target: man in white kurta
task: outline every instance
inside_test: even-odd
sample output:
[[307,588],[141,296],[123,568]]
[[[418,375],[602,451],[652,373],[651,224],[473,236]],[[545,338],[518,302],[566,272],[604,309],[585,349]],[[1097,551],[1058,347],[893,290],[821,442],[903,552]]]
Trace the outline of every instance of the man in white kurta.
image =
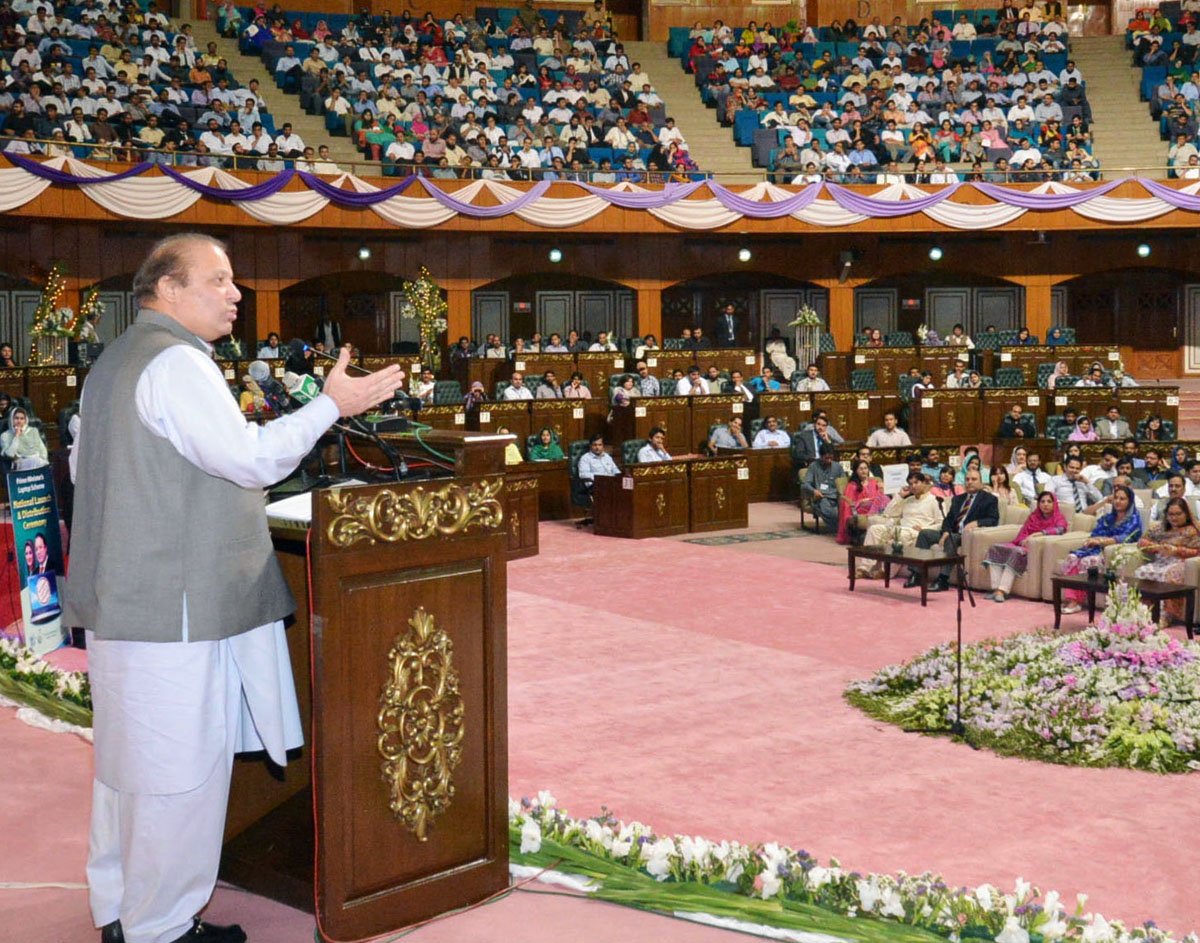
[[[889,546],[898,537],[900,543],[906,548],[914,546],[921,529],[941,527],[943,516],[936,498],[930,491],[932,481],[920,471],[909,474],[907,486],[896,494],[883,512],[886,522],[870,524],[864,539],[864,546]],[[882,568],[872,561],[864,560],[858,564],[860,574],[866,576],[882,576]]]
[[[281,620],[214,641],[189,639],[189,599],[183,594],[181,625],[163,627],[171,641],[134,641],[89,634],[89,668],[94,706],[95,774],[88,871],[91,909],[104,943],[235,943],[246,938],[239,927],[220,927],[198,921],[215,885],[234,752],[265,750],[276,763],[286,763],[286,750],[302,745],[303,735]],[[394,368],[359,379],[346,377],[347,351],[326,378],[325,393],[295,413],[261,427],[244,421],[218,367],[203,348],[231,330],[240,297],[224,247],[207,237],[191,235],[164,240],[151,253],[134,283],[143,322],[171,326],[172,333],[192,339],[157,352],[136,381],[136,420],[203,472],[247,489],[261,489],[289,475],[337,416],[356,414],[389,397],[404,377]],[[101,434],[88,420],[105,415],[106,404],[90,402],[85,386],[78,456],[81,479],[90,453],[86,436]],[[155,279],[154,262],[164,253],[174,253],[177,265]],[[99,578],[89,594],[104,603],[105,587]]]

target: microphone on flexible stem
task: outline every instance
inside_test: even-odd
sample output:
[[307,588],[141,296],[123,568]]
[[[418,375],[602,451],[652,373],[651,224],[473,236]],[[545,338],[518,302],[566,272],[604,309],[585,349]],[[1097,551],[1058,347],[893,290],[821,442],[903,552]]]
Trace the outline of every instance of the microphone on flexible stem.
[[[343,432],[354,434],[367,439],[377,446],[391,463],[394,476],[398,482],[409,473],[404,458],[397,453],[393,446],[356,417],[350,417],[348,426],[336,422],[333,427]],[[307,375],[299,375],[289,371],[284,374],[284,385],[288,393],[296,402],[307,404],[321,394],[320,384],[312,377]]]
[[[316,357],[334,362],[338,361],[338,356],[327,352],[318,350],[299,338],[293,338],[288,344],[289,351],[299,359],[303,359],[306,353],[311,353]],[[369,376],[373,372],[350,361],[347,368]]]

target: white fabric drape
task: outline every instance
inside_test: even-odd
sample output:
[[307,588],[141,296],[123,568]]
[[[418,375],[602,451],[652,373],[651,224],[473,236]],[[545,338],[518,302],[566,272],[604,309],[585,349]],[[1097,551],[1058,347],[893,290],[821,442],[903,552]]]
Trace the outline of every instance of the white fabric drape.
[[[509,213],[531,224],[548,229],[570,228],[591,220],[614,205],[604,195],[579,189],[580,195],[526,197],[528,189],[520,184],[478,180],[449,193],[459,206],[449,205],[429,194],[439,184],[430,180],[369,207],[378,217],[399,228],[429,229],[458,217],[475,218],[469,207],[488,194],[500,207],[514,205]],[[208,197],[169,176],[147,173],[106,182],[113,172],[69,157],[45,161],[47,167],[92,181],[79,187],[90,200],[116,215],[139,220],[172,218]],[[737,200],[730,209],[708,186],[701,186],[691,196],[641,210],[672,226],[693,231],[717,230],[754,216]],[[910,212],[956,230],[973,231],[997,228],[1039,211],[991,200],[981,206],[958,201],[972,184],[964,184],[949,198]],[[337,201],[307,187],[279,191],[260,199],[233,201],[242,212],[268,224],[287,225],[305,221]],[[1155,195],[1120,197],[1099,194],[1068,209],[1082,219],[1119,224],[1146,222],[1177,209]],[[14,212],[41,196],[52,182],[16,166],[0,170],[0,212]],[[824,228],[842,228],[863,222],[872,217],[843,207],[823,193],[805,208],[789,214],[797,221]],[[183,171],[182,175],[202,185],[229,191],[247,190],[252,184],[224,170],[206,167]],[[767,205],[794,198],[796,191],[765,181],[738,192],[740,200]],[[874,201],[901,204],[929,196],[927,191],[906,183],[887,186],[871,195]],[[378,193],[380,188],[349,173],[331,179],[332,186],[358,193]],[[1086,189],[1048,180],[1032,192],[1050,195],[1086,193]],[[622,182],[611,189],[625,193],[658,193],[658,189]],[[1200,190],[1200,181],[1179,190],[1193,196]],[[503,220],[508,213],[493,218]]]

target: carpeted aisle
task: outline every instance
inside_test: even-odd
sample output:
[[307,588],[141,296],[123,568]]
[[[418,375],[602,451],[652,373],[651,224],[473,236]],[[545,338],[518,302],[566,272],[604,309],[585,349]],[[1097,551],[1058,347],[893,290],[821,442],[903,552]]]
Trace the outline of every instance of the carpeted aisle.
[[[937,869],[953,884],[995,883],[1009,888],[1017,875],[1067,894],[1090,892],[1089,908],[1137,922],[1149,917],[1180,933],[1200,926],[1200,904],[1191,889],[1200,854],[1189,833],[1200,812],[1195,778],[1072,769],[1001,758],[879,724],[846,705],[840,696],[846,682],[954,636],[954,595],[939,594],[922,610],[918,592],[867,582],[848,595],[844,570],[808,560],[840,558],[824,537],[721,546],[598,538],[565,524],[543,524],[540,556],[513,564],[509,569],[510,785],[513,796],[548,788],[576,816],[596,812],[601,804],[661,829],[750,842],[777,840],[854,868],[884,871]],[[34,731],[0,708],[0,828],[4,837],[0,881],[83,881],[92,748],[77,738]],[[517,893],[484,908],[418,929],[404,938],[420,943],[604,941],[733,941],[734,935],[585,900]],[[0,891],[0,943],[56,943],[93,939],[83,890]],[[242,922],[254,943],[309,943],[311,917],[233,889],[219,889],[208,917]],[[1028,629],[1048,621],[1050,607],[1016,600],[999,606],[981,598],[965,620],[967,639]]]

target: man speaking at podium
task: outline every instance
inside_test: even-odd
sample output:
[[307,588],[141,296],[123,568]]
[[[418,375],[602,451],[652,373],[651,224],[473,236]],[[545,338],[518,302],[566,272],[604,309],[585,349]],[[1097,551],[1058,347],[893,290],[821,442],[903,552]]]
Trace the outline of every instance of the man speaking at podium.
[[350,353],[343,349],[326,379],[323,394],[298,411],[260,427],[245,422],[211,354],[211,343],[231,332],[240,295],[224,245],[203,234],[169,236],[155,245],[133,280],[138,319],[96,362],[84,387],[67,619],[87,629],[94,714],[95,773],[88,869],[91,911],[105,943],[239,943],[247,938],[239,926],[220,927],[198,920],[215,887],[234,752],[264,750],[280,765],[303,738],[282,621],[296,606],[274,557],[261,490],[289,474],[337,417],[357,414],[389,398],[404,378],[396,366],[354,379],[345,374]]

